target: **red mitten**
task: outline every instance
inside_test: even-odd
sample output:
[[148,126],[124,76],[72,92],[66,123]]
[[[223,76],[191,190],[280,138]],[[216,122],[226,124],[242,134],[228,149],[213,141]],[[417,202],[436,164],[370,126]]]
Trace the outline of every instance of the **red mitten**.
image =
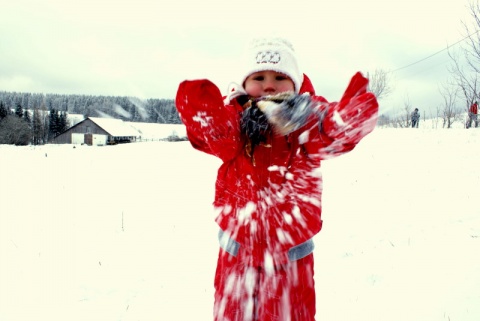
[[[183,122],[186,124],[192,123],[192,120],[198,122],[202,125],[206,126],[209,121],[211,116],[215,114],[224,112],[224,105],[222,96],[217,86],[209,80],[205,79],[199,80],[184,80],[179,86],[176,97],[175,102],[178,111]],[[201,119],[202,115],[205,115],[205,119]]]
[[330,104],[329,109],[323,121],[323,131],[331,138],[335,140],[342,140],[342,144],[357,144],[362,138],[373,130],[376,124],[378,112],[378,103],[373,93],[367,93],[368,79],[358,72],[352,78],[341,100],[337,103]]
[[188,137],[193,147],[207,153],[213,154],[225,161],[234,157],[240,148],[243,147],[244,143],[240,134],[240,114],[232,105],[224,106],[223,98],[218,87],[209,80],[204,79],[202,80],[184,81],[179,86],[175,102],[182,121],[186,127]]

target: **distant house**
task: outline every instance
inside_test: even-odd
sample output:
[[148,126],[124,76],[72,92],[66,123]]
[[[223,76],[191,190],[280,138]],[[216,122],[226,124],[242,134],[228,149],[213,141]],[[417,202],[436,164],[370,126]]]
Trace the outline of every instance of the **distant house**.
[[140,134],[138,131],[126,123],[119,119],[89,117],[76,124],[64,132],[58,135],[54,138],[53,143],[62,144],[77,144],[98,145],[102,145],[122,143],[134,142]]

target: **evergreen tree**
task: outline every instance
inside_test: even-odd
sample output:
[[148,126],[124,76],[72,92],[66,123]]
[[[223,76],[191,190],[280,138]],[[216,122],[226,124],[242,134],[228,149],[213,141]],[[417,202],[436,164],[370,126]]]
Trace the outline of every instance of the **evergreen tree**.
[[31,119],[30,114],[28,110],[25,110],[23,116],[23,118],[27,123],[30,127],[31,125]]
[[8,115],[8,111],[4,103],[2,102],[4,101],[0,101],[0,120],[4,118]]
[[60,134],[67,130],[69,127],[68,117],[66,112],[64,111],[60,113],[58,120],[58,134]]
[[58,131],[58,111],[53,108],[51,108],[49,114],[49,120],[48,124],[49,134],[48,140],[50,140],[54,137],[55,137]]
[[15,114],[17,117],[22,118],[24,113],[23,109],[20,103],[17,103],[15,110]]
[[43,144],[44,142],[44,123],[41,115],[41,111],[37,108],[35,108],[33,114],[32,124],[33,134],[33,144],[36,145]]

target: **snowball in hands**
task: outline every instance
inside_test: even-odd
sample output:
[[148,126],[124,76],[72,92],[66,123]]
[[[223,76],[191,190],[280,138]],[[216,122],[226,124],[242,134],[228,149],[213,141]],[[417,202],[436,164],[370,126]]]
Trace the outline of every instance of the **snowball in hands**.
[[292,93],[283,93],[264,97],[257,101],[256,103],[258,107],[267,117],[268,121],[273,127],[278,134],[287,135],[301,127],[307,122],[307,120],[314,110],[315,103],[308,94],[297,95]]

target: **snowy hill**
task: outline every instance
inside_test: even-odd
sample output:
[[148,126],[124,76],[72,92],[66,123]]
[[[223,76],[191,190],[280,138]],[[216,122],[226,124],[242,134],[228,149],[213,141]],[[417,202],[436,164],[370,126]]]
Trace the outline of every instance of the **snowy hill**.
[[[213,298],[213,282],[218,246],[216,239],[217,231],[211,206],[219,159],[194,150],[187,142],[168,143],[155,141],[104,147],[61,145],[30,146],[20,147],[0,145],[0,315],[1,321],[170,320],[212,320]],[[317,295],[317,320],[328,321],[480,321],[480,129],[409,129],[377,129],[348,154],[323,162],[324,187],[323,208],[324,228],[315,239],[315,272]]]

